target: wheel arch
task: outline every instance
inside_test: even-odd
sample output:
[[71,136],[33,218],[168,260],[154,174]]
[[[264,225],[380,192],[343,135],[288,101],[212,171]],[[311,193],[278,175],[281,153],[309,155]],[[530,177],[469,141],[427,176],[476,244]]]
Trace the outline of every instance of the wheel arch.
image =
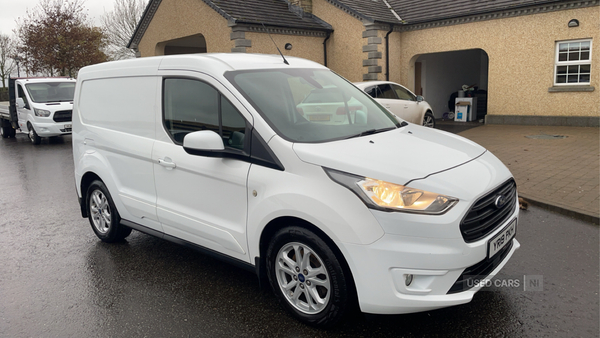
[[334,253],[342,265],[342,269],[350,281],[348,286],[350,299],[352,303],[358,305],[357,301],[358,297],[354,278],[348,262],[340,249],[334,241],[323,231],[313,224],[301,218],[290,216],[283,216],[271,220],[262,230],[259,242],[259,246],[260,256],[255,258],[257,273],[261,287],[269,285],[266,266],[266,255],[269,244],[271,240],[279,229],[291,225],[305,228],[313,232],[323,240]]
[[87,191],[92,182],[98,180],[102,182],[104,181],[94,172],[86,172],[82,177],[80,185],[81,196],[80,201],[80,206],[82,217],[87,218],[88,216],[86,204],[87,195]]

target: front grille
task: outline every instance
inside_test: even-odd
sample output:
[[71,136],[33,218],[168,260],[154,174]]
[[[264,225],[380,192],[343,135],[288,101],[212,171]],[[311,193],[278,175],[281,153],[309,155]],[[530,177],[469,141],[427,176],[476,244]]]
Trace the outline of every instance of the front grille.
[[54,113],[53,120],[56,122],[70,122],[72,119],[72,110],[65,110],[61,111],[57,111]]
[[[511,179],[481,198],[472,206],[460,224],[460,229],[464,240],[468,243],[476,241],[488,235],[500,226],[511,216],[515,209],[517,196],[516,189],[516,185],[515,180]],[[505,196],[507,202],[500,207],[495,206],[495,202],[499,196]]]
[[481,280],[487,277],[506,257],[510,251],[513,245],[513,240],[512,242],[495,254],[491,259],[487,258],[480,262],[472,266],[465,269],[447,293],[447,294],[451,294],[465,291],[472,288],[475,284],[475,280]]

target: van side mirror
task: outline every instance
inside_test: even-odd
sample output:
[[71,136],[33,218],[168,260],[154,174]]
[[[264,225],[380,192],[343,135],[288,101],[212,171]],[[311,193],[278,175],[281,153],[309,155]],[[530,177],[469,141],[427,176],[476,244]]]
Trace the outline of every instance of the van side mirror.
[[419,94],[416,98],[417,102],[421,102],[424,101],[424,97],[420,95]]
[[17,108],[21,109],[24,108],[28,108],[25,105],[23,98],[20,98],[20,97],[16,99]]
[[183,142],[183,146],[187,153],[191,152],[187,150],[193,150],[203,152],[218,152],[224,150],[224,146],[223,141],[219,134],[211,130],[203,130],[189,133],[184,137]]

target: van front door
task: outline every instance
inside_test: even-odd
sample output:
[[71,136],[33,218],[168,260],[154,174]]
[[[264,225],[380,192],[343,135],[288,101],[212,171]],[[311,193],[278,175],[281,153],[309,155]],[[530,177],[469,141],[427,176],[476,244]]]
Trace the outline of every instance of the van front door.
[[28,125],[27,127],[28,116],[31,112],[31,107],[28,99],[25,93],[23,86],[19,83],[17,86],[17,99],[22,99],[24,105],[17,105],[18,124],[22,132],[28,132]]
[[250,145],[245,138],[248,127],[246,120],[235,107],[217,88],[221,89],[220,84],[209,79],[200,80],[187,78],[170,77],[163,79],[163,112],[153,152],[155,183],[157,194],[157,213],[165,234],[220,252],[244,261],[248,262],[246,232],[247,204],[247,179],[250,163],[237,159],[201,156],[188,154],[182,147],[184,136],[191,132],[201,130],[211,130],[222,136],[226,149],[242,152]]

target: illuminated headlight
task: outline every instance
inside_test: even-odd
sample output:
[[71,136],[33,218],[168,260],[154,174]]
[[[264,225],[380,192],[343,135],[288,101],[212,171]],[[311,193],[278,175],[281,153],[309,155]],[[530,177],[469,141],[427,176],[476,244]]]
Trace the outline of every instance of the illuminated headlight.
[[373,179],[350,174],[330,169],[324,169],[331,179],[349,189],[362,199],[368,207],[375,209],[387,211],[395,211],[428,214],[443,214],[455,205],[459,201],[456,198],[392,183],[380,180]]
[[47,110],[40,109],[34,108],[34,112],[36,116],[42,117],[46,117],[50,116],[51,112]]

